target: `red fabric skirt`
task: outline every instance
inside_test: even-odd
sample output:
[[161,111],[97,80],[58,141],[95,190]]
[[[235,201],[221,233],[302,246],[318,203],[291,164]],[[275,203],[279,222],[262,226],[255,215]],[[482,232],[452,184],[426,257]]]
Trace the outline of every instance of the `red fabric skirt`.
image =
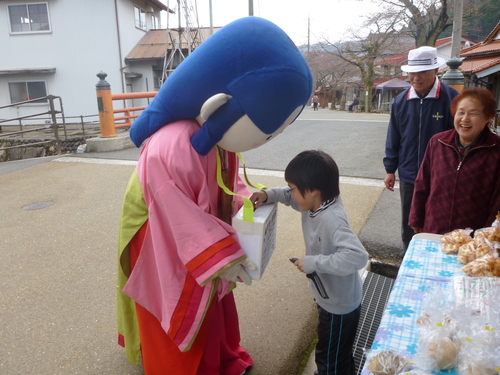
[[[210,306],[194,342],[189,351],[181,352],[162,328],[157,318],[136,302],[136,308],[140,333],[141,351],[145,375],[240,375],[253,364],[251,357],[240,345],[239,323],[233,293],[231,292],[220,301],[215,297]],[[137,233],[130,243],[130,257],[132,270],[135,265],[140,253],[147,226],[147,221]]]

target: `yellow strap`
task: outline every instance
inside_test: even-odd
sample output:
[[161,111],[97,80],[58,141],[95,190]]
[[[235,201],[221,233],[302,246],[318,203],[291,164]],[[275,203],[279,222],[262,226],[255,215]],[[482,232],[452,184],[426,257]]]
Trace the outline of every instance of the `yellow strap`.
[[243,220],[249,222],[254,222],[254,207],[250,199],[242,195],[234,193],[228,188],[224,184],[222,178],[221,157],[220,159],[219,147],[216,147],[217,169],[217,182],[220,188],[223,189],[226,194],[236,196],[242,197],[244,206],[243,213]]
[[246,183],[251,187],[262,190],[266,190],[268,189],[265,185],[259,184],[258,184],[254,186],[249,180],[246,171],[246,165],[240,153],[236,153],[239,158],[243,164],[244,176]]

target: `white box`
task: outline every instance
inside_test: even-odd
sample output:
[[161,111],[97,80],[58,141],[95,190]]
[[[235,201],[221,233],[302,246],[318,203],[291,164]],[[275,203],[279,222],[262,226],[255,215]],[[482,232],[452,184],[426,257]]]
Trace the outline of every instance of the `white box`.
[[276,245],[277,205],[276,204],[265,204],[256,209],[254,213],[254,222],[247,222],[243,220],[243,206],[232,220],[232,225],[237,233],[239,242],[242,248],[249,258],[253,262],[258,266],[256,271],[245,270],[253,280],[260,280],[275,249]]

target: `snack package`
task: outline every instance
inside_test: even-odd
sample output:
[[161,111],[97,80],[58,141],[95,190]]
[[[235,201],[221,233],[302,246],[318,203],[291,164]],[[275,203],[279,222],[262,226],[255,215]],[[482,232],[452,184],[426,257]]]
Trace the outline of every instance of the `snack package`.
[[459,305],[463,305],[469,308],[478,314],[487,316],[490,324],[500,327],[500,304],[497,302],[500,301],[500,278],[494,277],[472,277],[464,275],[457,275],[453,277],[453,284],[455,304]]
[[[416,323],[427,329],[434,329],[435,326],[444,324],[448,325],[453,324],[451,316],[455,305],[455,299],[453,290],[446,292],[441,289],[437,289],[431,293],[426,293],[422,303],[422,315],[417,319]],[[449,327],[452,329],[455,327]]]
[[500,370],[500,303],[500,280],[496,278],[475,278],[454,276],[454,291],[450,297],[449,292],[438,291],[425,295],[423,302],[423,314],[417,321],[419,338],[419,347],[417,353],[412,359],[415,368],[427,371],[455,370],[458,375],[493,375]]
[[368,363],[370,372],[376,375],[396,375],[406,370],[410,362],[405,358],[399,355],[395,352],[391,350],[387,350],[379,353],[370,359]]
[[495,375],[498,373],[493,369],[485,366],[481,360],[472,358],[469,355],[470,361],[460,365],[459,370],[459,375]]
[[492,223],[492,227],[498,227],[496,228],[500,229],[500,212],[499,210],[496,216],[496,220]]
[[458,329],[456,320],[451,317],[446,318],[441,322],[434,321],[429,314],[429,317],[419,329],[419,354],[414,360],[418,367],[428,370],[451,370],[456,368],[461,345],[460,341],[456,335]]
[[489,241],[494,242],[499,242],[500,240],[500,227],[498,226],[491,226],[493,227],[488,227],[476,230],[474,234],[474,239],[479,238],[483,238]]
[[458,334],[461,341],[461,351],[459,355],[458,367],[457,367],[459,375],[496,375],[495,364],[497,353],[495,353],[496,346],[495,330],[489,323],[489,318],[485,315],[476,314],[472,319],[464,317],[459,323],[461,328]]
[[448,332],[444,332],[440,329],[436,329],[434,330],[426,330],[419,334],[419,348],[421,356],[426,359],[427,364],[424,368],[428,370],[451,370],[456,368],[458,361],[458,356],[460,351],[461,343],[455,335]]
[[496,251],[494,255],[490,254],[486,255],[471,262],[467,264],[461,269],[467,276],[476,277],[500,277],[500,258],[496,256]]
[[412,360],[418,368],[429,371],[440,370],[451,370],[456,368],[461,345],[457,333],[459,329],[456,316],[470,316],[469,309],[465,310],[462,306],[457,307],[454,303],[453,292],[449,293],[438,290],[434,292],[426,295],[423,301],[423,312],[421,317],[417,320],[418,328],[419,345],[417,354]]
[[500,281],[499,279],[497,286],[493,288],[488,294],[486,303],[489,308],[485,316],[486,321],[488,325],[484,328],[489,332],[493,334],[493,343],[489,347],[491,356],[490,356],[492,363],[492,368],[500,374],[500,302]]
[[[490,235],[491,231],[487,232],[484,227],[482,230],[476,231],[473,241],[467,243],[461,246],[460,247],[458,253],[458,263],[466,264],[476,259],[488,254],[493,254],[494,249],[500,244],[498,242],[489,240]],[[479,231],[483,231],[479,233]]]
[[460,246],[461,246],[473,240],[471,236],[472,229],[468,228],[466,229],[458,229],[443,235],[440,240],[442,244],[442,251],[447,254],[458,253]]

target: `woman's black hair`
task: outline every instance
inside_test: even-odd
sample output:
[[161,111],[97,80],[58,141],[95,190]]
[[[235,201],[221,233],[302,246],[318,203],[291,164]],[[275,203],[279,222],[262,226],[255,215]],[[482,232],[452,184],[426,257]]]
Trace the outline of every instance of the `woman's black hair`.
[[293,159],[289,163],[285,171],[285,180],[290,183],[294,184],[303,196],[306,191],[319,190],[323,201],[331,200],[335,198],[340,194],[339,185],[339,169],[332,157],[325,152],[320,150],[308,150],[300,153]]

